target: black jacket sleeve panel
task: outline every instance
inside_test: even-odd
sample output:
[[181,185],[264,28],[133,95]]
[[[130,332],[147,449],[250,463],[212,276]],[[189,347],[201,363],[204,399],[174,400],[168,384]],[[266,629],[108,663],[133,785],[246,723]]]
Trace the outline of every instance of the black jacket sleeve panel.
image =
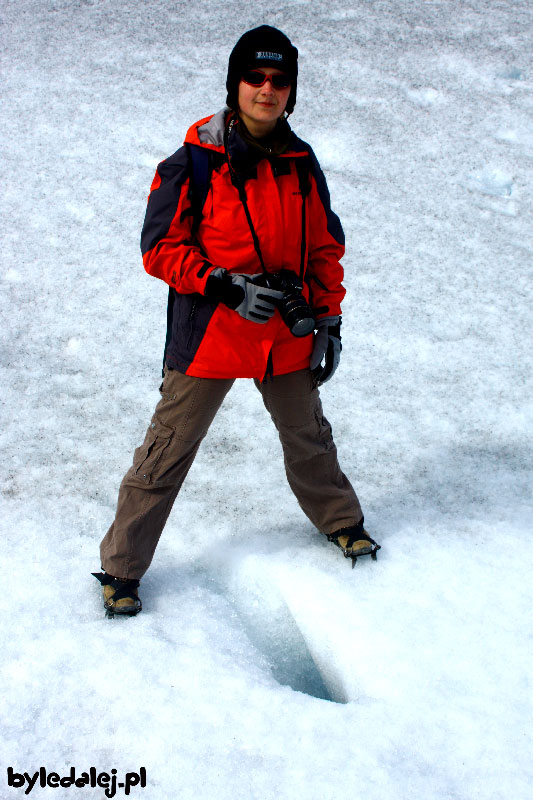
[[337,215],[331,209],[330,195],[326,180],[318,161],[311,147],[307,145],[309,152],[311,169],[311,173],[315,180],[319,196],[325,210],[327,219],[327,229],[331,236],[341,245],[345,246],[345,238],[343,229],[340,221]]
[[183,187],[189,176],[188,160],[185,146],[181,148],[158,165],[156,175],[152,184],[143,227],[141,235],[141,251],[143,256],[168,234],[169,229],[177,211]]

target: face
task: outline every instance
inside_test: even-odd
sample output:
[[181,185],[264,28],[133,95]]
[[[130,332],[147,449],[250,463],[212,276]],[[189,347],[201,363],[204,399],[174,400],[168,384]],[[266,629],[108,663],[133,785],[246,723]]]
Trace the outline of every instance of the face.
[[[259,138],[270,133],[285,110],[291,90],[291,86],[284,89],[275,89],[270,81],[266,81],[261,87],[255,87],[250,85],[241,80],[238,93],[238,102],[240,115],[250,133]],[[282,71],[271,67],[260,67],[261,71],[268,75],[282,74]]]

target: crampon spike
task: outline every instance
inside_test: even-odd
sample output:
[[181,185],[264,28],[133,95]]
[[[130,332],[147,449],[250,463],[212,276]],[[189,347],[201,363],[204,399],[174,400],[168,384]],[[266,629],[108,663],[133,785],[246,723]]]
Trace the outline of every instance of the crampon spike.
[[344,557],[346,558],[350,558],[352,561],[352,569],[354,568],[357,561],[357,556],[345,550],[343,550]]

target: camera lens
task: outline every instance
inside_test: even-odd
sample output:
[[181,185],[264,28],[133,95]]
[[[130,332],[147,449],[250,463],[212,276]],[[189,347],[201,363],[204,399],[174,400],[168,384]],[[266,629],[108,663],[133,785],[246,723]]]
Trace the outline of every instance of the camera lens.
[[301,318],[301,319],[294,323],[291,329],[291,333],[296,337],[303,337],[308,335],[313,332],[315,325],[314,319],[309,317]]
[[315,322],[310,308],[303,296],[297,292],[291,291],[286,294],[280,303],[279,308],[282,317],[285,323],[291,332],[295,337],[303,337],[308,335],[314,330]]

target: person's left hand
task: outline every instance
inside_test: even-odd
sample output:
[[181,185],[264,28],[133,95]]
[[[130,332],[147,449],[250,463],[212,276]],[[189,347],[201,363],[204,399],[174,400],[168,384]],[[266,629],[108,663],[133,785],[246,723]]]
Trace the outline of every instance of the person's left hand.
[[338,366],[342,348],[340,331],[341,321],[341,316],[331,316],[322,318],[317,321],[317,331],[315,335],[313,350],[311,357],[310,368],[319,385],[323,384],[332,377]]

